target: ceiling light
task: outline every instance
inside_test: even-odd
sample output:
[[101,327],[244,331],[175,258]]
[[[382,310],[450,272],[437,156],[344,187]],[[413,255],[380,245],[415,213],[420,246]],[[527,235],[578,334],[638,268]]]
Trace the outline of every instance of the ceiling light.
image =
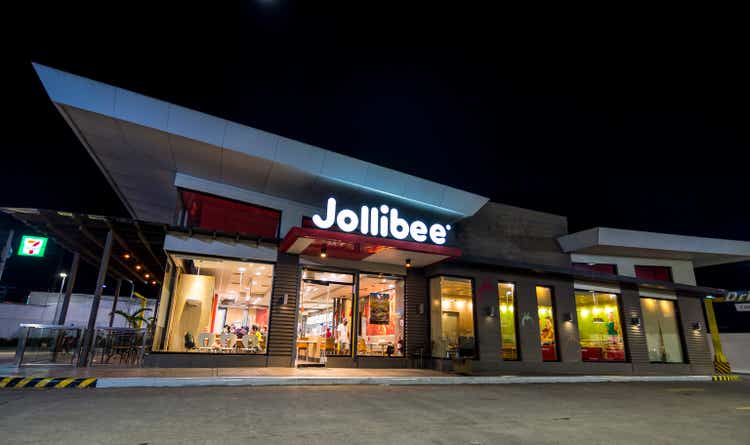
[[243,272],[247,269],[244,267],[240,267],[237,269],[241,272]]
[[136,265],[135,268],[137,270],[141,270],[142,266],[140,265]]
[[128,253],[125,253],[123,256],[124,259],[130,259],[131,257],[132,256]]
[[150,278],[150,274],[148,273],[146,273],[145,276],[145,278],[148,278],[146,279]]

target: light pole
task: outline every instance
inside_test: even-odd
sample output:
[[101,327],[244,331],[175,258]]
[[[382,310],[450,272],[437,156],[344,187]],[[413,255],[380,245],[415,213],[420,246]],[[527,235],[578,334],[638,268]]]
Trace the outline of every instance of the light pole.
[[53,323],[59,318],[58,312],[61,308],[60,307],[61,300],[64,287],[68,274],[64,272],[62,272],[58,274],[62,279],[59,292],[58,294],[58,298],[56,306],[55,317],[53,321]]

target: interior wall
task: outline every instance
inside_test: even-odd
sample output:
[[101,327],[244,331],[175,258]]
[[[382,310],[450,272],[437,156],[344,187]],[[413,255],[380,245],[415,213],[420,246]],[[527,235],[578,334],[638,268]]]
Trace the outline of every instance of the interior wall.
[[184,351],[184,337],[186,332],[190,332],[195,339],[200,332],[208,332],[210,328],[211,313],[215,283],[214,277],[202,275],[181,274],[173,300],[173,312],[170,322],[170,327],[167,342],[167,351]]

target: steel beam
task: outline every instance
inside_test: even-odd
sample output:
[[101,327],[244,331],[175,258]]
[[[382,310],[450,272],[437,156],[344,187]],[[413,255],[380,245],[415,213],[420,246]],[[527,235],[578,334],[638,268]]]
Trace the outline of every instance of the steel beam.
[[102,254],[93,301],[87,327],[78,363],[79,366],[88,366],[89,360],[89,355],[94,345],[95,337],[96,321],[104,284],[106,277],[112,245],[112,232],[108,231]]

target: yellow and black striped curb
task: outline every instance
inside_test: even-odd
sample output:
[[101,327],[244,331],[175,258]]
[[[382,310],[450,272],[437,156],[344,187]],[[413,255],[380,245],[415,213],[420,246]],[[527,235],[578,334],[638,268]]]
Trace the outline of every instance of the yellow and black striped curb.
[[713,381],[719,381],[723,382],[730,381],[740,381],[741,379],[739,375],[713,375]]
[[0,388],[91,388],[96,387],[97,378],[56,378],[34,377],[5,377],[0,380]]

